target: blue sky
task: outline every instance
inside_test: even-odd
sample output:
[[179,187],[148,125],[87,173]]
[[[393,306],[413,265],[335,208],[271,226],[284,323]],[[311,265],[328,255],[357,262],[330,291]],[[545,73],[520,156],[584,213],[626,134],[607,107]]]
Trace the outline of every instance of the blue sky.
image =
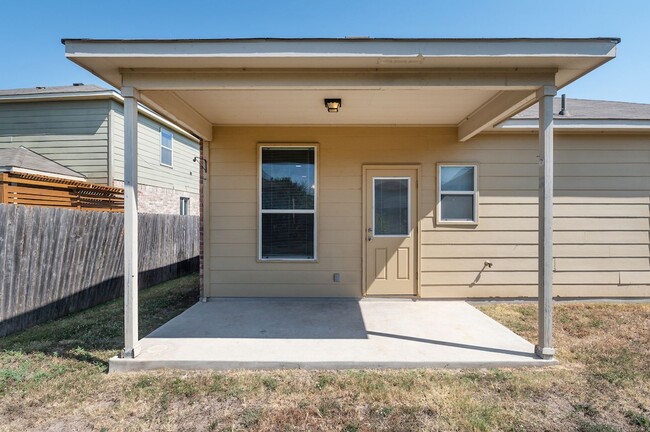
[[512,0],[441,1],[391,0],[360,1],[350,0],[254,1],[250,0],[208,1],[184,0],[131,1],[115,0],[106,3],[95,0],[2,0],[0,35],[0,49],[4,57],[0,68],[0,88],[7,88],[61,85],[77,82],[102,84],[100,80],[65,59],[60,38],[194,38],[259,37],[332,37],[355,36],[388,37],[581,37],[612,36],[622,38],[617,58],[564,90],[571,97],[615,100],[650,103],[650,0],[611,1],[591,0]]

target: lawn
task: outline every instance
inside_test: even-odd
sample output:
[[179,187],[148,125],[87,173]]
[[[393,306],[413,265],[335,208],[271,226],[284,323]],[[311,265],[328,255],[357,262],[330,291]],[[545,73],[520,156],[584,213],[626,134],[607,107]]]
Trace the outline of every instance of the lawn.
[[[555,333],[560,365],[546,368],[448,371],[428,370],[383,371],[307,371],[295,370],[258,372],[236,371],[222,373],[170,371],[107,375],[107,360],[121,348],[122,301],[114,301],[0,340],[0,430],[91,430],[102,431],[125,430],[189,430],[218,431],[249,430],[287,431],[320,430],[332,431],[509,430],[650,431],[650,304],[560,304],[555,307]],[[146,334],[193,303],[197,297],[198,277],[193,275],[153,287],[141,293],[141,333]],[[535,341],[536,306],[531,304],[480,305],[480,309],[530,340]]]

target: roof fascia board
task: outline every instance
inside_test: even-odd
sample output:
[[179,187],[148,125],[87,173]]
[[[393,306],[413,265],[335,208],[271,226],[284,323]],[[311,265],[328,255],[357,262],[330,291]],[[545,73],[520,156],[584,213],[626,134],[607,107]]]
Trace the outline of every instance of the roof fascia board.
[[526,71],[491,71],[470,69],[463,71],[454,70],[385,72],[369,71],[357,72],[341,71],[324,73],[320,71],[300,72],[286,71],[248,71],[180,72],[168,70],[139,72],[121,71],[123,84],[143,91],[152,90],[243,90],[254,89],[258,90],[271,89],[379,89],[386,88],[419,89],[427,87],[487,90],[534,90],[545,85],[555,85],[555,70]]
[[407,56],[430,57],[443,56],[540,56],[554,55],[576,57],[605,55],[621,40],[613,38],[586,38],[582,39],[404,39],[320,39],[198,40],[111,40],[63,39],[67,56],[82,57],[147,57],[151,56],[174,57],[286,57],[290,58],[315,56],[322,57],[384,57]]
[[0,95],[0,103],[22,102],[39,101],[71,100],[83,100],[112,99],[120,100],[121,96],[117,92],[110,90],[106,91],[89,92],[69,93],[44,93],[32,94],[10,95]]

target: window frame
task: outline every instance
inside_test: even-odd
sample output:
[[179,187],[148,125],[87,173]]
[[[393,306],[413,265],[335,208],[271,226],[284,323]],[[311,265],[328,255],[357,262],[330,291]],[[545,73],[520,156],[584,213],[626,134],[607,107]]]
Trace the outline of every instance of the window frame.
[[[478,225],[479,218],[478,209],[478,203],[479,191],[478,187],[479,169],[478,163],[437,163],[437,182],[436,213],[436,225],[469,225],[474,226]],[[473,196],[473,219],[465,221],[463,220],[443,220],[441,216],[442,210],[442,195]],[[474,172],[473,185],[473,191],[442,191],[442,169],[445,167],[456,167],[461,168],[472,167]]]
[[[372,236],[382,238],[410,238],[412,230],[411,217],[411,209],[412,205],[411,201],[411,176],[397,176],[373,176],[372,179]],[[407,211],[408,215],[408,232],[406,235],[400,234],[377,234],[375,225],[376,221],[376,209],[375,205],[376,201],[375,192],[375,180],[407,180],[407,201],[408,207]]]
[[[318,262],[318,186],[319,182],[318,177],[319,170],[318,163],[319,160],[317,144],[311,143],[258,143],[257,180],[257,217],[258,221],[257,250],[257,262],[305,262],[307,263]],[[262,209],[262,153],[264,149],[274,149],[278,150],[285,149],[289,150],[302,149],[314,149],[314,206],[313,210],[307,209]],[[285,258],[279,257],[265,258],[262,254],[262,214],[314,214],[313,253],[313,258]]]
[[[159,161],[162,166],[173,168],[174,154],[174,135],[172,131],[161,126],[159,134],[160,140],[160,147],[159,145],[160,152],[160,156]],[[171,154],[171,164],[167,164],[163,162],[162,153],[163,155],[163,148],[170,150]],[[170,145],[171,145],[169,149],[163,145],[163,133],[168,132],[171,137]]]
[[[180,197],[180,215],[185,216],[189,216],[190,214],[190,197]],[[186,212],[184,214],[183,212],[184,208]]]

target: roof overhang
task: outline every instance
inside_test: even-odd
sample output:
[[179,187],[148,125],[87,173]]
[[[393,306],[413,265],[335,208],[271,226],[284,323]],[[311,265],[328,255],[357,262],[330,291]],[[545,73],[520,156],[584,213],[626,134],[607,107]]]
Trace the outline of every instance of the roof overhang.
[[[207,140],[211,139],[213,125],[421,125],[458,127],[459,140],[463,141],[501,122],[537,101],[539,88],[550,86],[561,88],[615,57],[618,38],[596,38],[592,39],[233,39],[211,40],[105,40],[65,39],[66,57],[118,88],[132,87],[138,90],[142,101]],[[339,97],[344,100],[341,112],[331,115],[322,107],[322,98]]]

